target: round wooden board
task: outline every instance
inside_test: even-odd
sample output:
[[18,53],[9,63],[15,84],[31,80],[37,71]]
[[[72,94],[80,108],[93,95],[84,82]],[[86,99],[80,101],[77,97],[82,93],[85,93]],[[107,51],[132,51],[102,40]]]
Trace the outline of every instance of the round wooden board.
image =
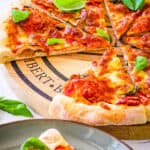
[[[99,59],[102,54],[88,53],[80,53],[76,54],[64,55],[52,57],[47,58],[47,57],[32,59],[24,60],[10,63],[6,64],[6,69],[8,70],[8,74],[7,79],[9,83],[20,99],[26,101],[33,109],[44,117],[48,117],[48,109],[50,101],[52,101],[52,97],[58,93],[60,93],[66,80],[70,77],[71,74],[78,73],[84,73],[90,66],[92,60]],[[134,139],[138,140],[143,139],[150,139],[150,124],[144,124],[146,125],[123,126],[107,126],[97,127],[113,135],[118,138],[123,139]]]

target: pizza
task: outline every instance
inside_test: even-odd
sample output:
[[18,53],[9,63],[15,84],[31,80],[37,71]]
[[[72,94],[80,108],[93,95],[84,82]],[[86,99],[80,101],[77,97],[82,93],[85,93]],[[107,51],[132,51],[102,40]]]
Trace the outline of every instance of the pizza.
[[[142,104],[145,106],[147,119],[149,122],[150,118],[150,56],[149,54],[144,52],[144,51],[124,47],[122,48],[123,50],[125,55],[124,56],[126,60],[128,63],[129,67],[129,71],[131,75],[132,81],[133,81],[135,86],[140,88],[139,92],[137,94]],[[137,63],[139,61],[141,63],[143,64],[139,67]]]
[[21,150],[31,150],[29,149],[37,150],[41,149],[46,150],[75,150],[75,148],[68,143],[64,138],[60,132],[56,129],[55,128],[51,128],[41,133],[42,134],[38,137],[40,138],[35,137],[31,137],[26,140],[21,146]]
[[133,47],[141,49],[144,51],[148,52],[149,54],[150,50],[150,33],[149,32],[141,35],[129,36],[123,37],[123,41],[125,44],[129,44],[130,45]]
[[118,40],[119,39],[128,31],[128,30],[131,25],[139,14],[140,13],[140,9],[139,11],[133,11],[127,8],[122,2],[115,0],[114,1],[108,0],[104,0],[106,9],[109,17],[115,34]]
[[[14,60],[37,57],[57,55],[80,52],[103,52],[102,57],[98,60],[91,62],[91,67],[83,74],[73,74],[68,81],[64,84],[63,92],[55,96],[50,104],[49,111],[49,117],[53,119],[58,119],[75,121],[94,126],[109,125],[124,125],[143,124],[150,121],[150,5],[149,1],[137,1],[132,5],[124,0],[83,0],[77,1],[69,0],[65,1],[57,0],[20,0],[20,3],[16,6],[11,8],[10,14],[6,15],[4,21],[0,21],[0,32],[2,36],[0,38],[0,62],[3,63]],[[111,27],[113,34],[109,32]],[[112,42],[114,38],[116,42]]]
[[[73,75],[71,79],[68,81],[64,87],[63,93],[54,97],[54,100],[50,103],[49,114],[50,118],[57,119],[71,120],[84,123],[95,126],[106,125],[124,125],[139,124],[146,123],[149,119],[149,107],[150,99],[149,95],[150,93],[149,74],[150,68],[149,70],[150,63],[148,60],[150,59],[150,55],[146,53],[141,52],[140,56],[146,56],[146,67],[141,70],[141,72],[135,71],[133,68],[136,59],[135,55],[139,56],[137,51],[133,49],[124,48],[126,58],[128,58],[128,64],[132,64],[132,68],[135,73],[134,75],[132,69],[128,69],[124,62],[122,62],[120,57],[117,56],[117,49],[111,48],[107,50],[99,61],[94,61],[92,67],[87,72],[84,76],[78,75]],[[134,78],[135,79],[140,82],[135,82]],[[142,64],[139,62],[139,66]]]
[[[65,22],[59,20],[54,17],[50,16],[49,13],[42,9],[32,6],[26,5],[22,2],[17,8],[13,8],[10,13],[6,16],[4,21],[0,23],[0,33],[3,35],[0,40],[0,49],[1,47],[0,56],[0,62],[7,62],[13,60],[28,58],[42,56],[58,55],[63,54],[76,52],[81,51],[90,51],[99,50],[110,46],[110,36],[105,33],[105,23],[103,20],[103,14],[102,17],[102,21],[97,21],[90,26],[85,26],[85,28],[89,28],[91,32],[87,32],[78,26],[74,26]],[[100,35],[101,33],[108,36],[106,37]],[[94,26],[97,22],[98,26]],[[69,12],[70,17],[72,16]],[[89,16],[87,20],[91,17]],[[101,18],[101,16],[98,17]]]
[[51,15],[55,17],[59,20],[63,22],[68,22],[74,26],[77,26],[81,28],[85,31],[92,34],[96,32],[96,28],[100,28],[104,30],[105,31],[107,31],[105,17],[106,14],[103,5],[103,1],[101,0],[87,0],[85,8],[84,8],[80,11],[72,12],[68,13],[60,11],[56,6],[55,6],[53,1],[45,0],[30,0],[32,1],[27,0],[26,4],[31,5],[33,5],[41,8],[48,12]]
[[131,10],[121,2],[116,0],[104,0],[107,12],[109,17],[115,34],[118,40],[119,38],[120,40],[120,42],[124,44],[128,44],[128,45],[148,51],[150,47],[150,42],[149,44],[150,38],[150,33],[149,35],[150,29],[150,25],[149,27],[150,21],[150,3],[145,3],[144,7],[142,9],[135,11]]
[[131,36],[147,32],[150,32],[150,28],[149,24],[150,20],[150,7],[147,3],[143,9],[141,13],[132,24],[130,28],[127,33],[128,36]]

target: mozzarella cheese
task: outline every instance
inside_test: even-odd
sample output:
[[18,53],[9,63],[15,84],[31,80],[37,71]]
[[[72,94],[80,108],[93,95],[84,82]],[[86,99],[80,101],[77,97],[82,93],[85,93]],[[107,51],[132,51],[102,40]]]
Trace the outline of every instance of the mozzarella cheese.
[[45,131],[45,132],[40,135],[39,139],[44,143],[51,149],[49,150],[55,150],[56,147],[60,145],[67,146],[68,144],[66,141],[59,132],[58,130],[51,128],[53,129],[49,129]]

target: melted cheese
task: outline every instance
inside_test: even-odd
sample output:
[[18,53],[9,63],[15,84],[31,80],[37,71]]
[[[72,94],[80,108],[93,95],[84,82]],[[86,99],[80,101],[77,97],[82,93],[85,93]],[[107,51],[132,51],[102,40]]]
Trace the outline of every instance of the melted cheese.
[[110,85],[113,87],[117,87],[115,86],[120,85],[124,83],[125,81],[118,77],[118,72],[113,72],[111,73],[107,74],[104,76],[111,80],[111,82],[114,83]]
[[148,75],[145,71],[141,70],[143,71],[139,71],[133,70],[133,72],[134,76],[138,77],[142,80],[139,81],[143,83],[144,81],[144,84],[147,79],[148,81]]
[[109,66],[109,70],[116,70],[122,68],[122,65],[120,59],[117,57],[113,57],[111,63],[110,61],[108,68]]
[[65,146],[69,145],[68,144],[66,141],[58,131],[59,130],[53,129],[49,129],[47,130],[43,133],[40,135],[39,139],[47,145],[50,149],[51,150],[55,150],[56,147],[60,145]]

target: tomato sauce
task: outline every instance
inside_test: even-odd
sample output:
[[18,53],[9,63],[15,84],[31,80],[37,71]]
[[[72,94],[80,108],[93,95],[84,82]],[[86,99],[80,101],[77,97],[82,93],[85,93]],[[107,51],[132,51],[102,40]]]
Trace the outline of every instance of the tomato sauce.
[[[67,83],[64,89],[64,94],[68,96],[73,96],[81,97],[87,100],[91,103],[97,103],[101,101],[106,101],[110,103],[112,102],[110,101],[113,97],[113,93],[115,89],[112,89],[109,85],[110,81],[106,79],[98,80],[96,77],[92,76],[88,76],[82,79],[82,78],[77,79],[79,78],[72,79]],[[76,100],[79,101],[81,100]]]

